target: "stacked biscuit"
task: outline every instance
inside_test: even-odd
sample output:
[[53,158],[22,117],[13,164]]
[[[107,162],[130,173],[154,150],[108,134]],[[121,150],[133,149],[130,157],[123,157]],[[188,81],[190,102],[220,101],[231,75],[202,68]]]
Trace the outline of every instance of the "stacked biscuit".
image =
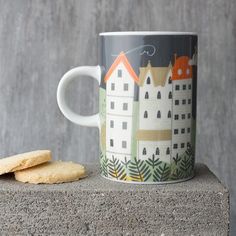
[[14,172],[15,179],[19,181],[37,184],[42,183],[48,184],[68,182],[74,181],[83,178],[86,174],[84,166],[76,163],[59,161],[51,161],[51,151],[47,150],[39,150],[37,151],[29,152],[13,156],[0,159],[0,175],[7,173]]

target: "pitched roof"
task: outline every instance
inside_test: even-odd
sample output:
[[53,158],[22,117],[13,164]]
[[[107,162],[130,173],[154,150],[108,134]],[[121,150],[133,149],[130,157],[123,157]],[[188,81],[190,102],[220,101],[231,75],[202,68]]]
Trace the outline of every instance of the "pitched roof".
[[139,79],[133,69],[124,53],[125,52],[121,52],[117,57],[109,69],[105,76],[104,81],[106,82],[110,77],[112,73],[121,62],[123,63],[129,73],[136,83],[138,83]]
[[171,130],[138,130],[136,134],[137,141],[138,140],[147,141],[158,141],[171,140]]
[[172,80],[190,79],[192,78],[192,66],[190,64],[190,58],[187,56],[181,56],[176,59],[172,70]]
[[151,73],[153,81],[154,81],[154,86],[165,86],[166,78],[167,80],[167,75],[172,66],[171,67],[171,63],[168,67],[152,67],[150,61],[149,61],[147,66],[145,67],[140,67],[139,81],[139,85],[142,86],[143,86],[144,82],[146,78],[146,74],[149,72]]

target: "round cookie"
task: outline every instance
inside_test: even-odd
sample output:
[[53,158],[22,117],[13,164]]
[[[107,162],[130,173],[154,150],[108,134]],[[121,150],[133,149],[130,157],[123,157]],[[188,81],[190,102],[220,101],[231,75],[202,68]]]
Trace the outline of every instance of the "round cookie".
[[84,166],[72,162],[54,161],[55,162],[50,162],[46,163],[27,169],[15,172],[15,179],[22,182],[26,182],[36,184],[44,183],[47,184],[61,183],[66,182],[70,182],[81,179],[81,178],[85,177],[85,170]]
[[0,175],[11,172],[24,169],[37,165],[44,163],[50,160],[51,160],[51,151],[49,150],[36,150],[38,151],[34,151],[20,154],[0,159]]

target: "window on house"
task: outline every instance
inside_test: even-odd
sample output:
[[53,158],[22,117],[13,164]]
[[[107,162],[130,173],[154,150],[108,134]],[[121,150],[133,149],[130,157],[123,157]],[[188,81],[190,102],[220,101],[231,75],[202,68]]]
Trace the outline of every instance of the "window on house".
[[172,92],[170,90],[168,97],[170,99],[172,99]]
[[147,91],[145,94],[145,99],[149,99],[149,95]]
[[175,105],[179,105],[179,100],[175,100]]
[[191,104],[191,99],[188,99],[188,104]]
[[192,118],[191,117],[191,113],[188,113],[188,119]]
[[122,77],[122,70],[120,68],[118,71],[118,77]]
[[172,82],[171,76],[169,76],[168,81],[169,84],[173,83]]
[[111,83],[111,90],[115,91],[113,90],[115,90],[115,84],[113,83]]
[[156,155],[160,155],[160,151],[158,147],[156,149]]
[[144,118],[148,118],[148,112],[146,110],[144,113]]
[[144,155],[148,154],[146,152],[146,148],[143,148],[143,155]]
[[123,110],[128,110],[128,103],[123,103]]
[[171,118],[171,111],[169,109],[168,114],[168,118]]
[[185,143],[181,143],[181,148],[184,148],[185,147]]
[[126,148],[127,146],[127,142],[126,141],[122,141],[122,148]]
[[182,102],[183,105],[187,104],[186,103],[186,99],[183,99]]
[[159,90],[157,94],[157,99],[161,99],[161,92]]
[[166,150],[166,155],[169,155],[170,153],[170,148],[168,146]]
[[124,83],[124,91],[128,91],[128,83]]
[[183,85],[183,90],[186,90],[186,84]]
[[174,129],[174,134],[178,134],[178,129]]
[[182,134],[185,133],[185,128],[182,128],[181,131]]
[[179,90],[180,88],[180,86],[179,85],[175,85],[175,90]]
[[179,119],[179,115],[177,113],[174,117],[175,120],[178,120]]
[[191,146],[189,142],[187,142],[187,147],[190,148]]
[[185,119],[185,114],[182,114],[182,119]]
[[188,87],[189,90],[191,90],[191,84],[189,84]]
[[146,81],[146,84],[150,84],[151,82],[150,77],[148,77]]
[[187,128],[187,132],[190,133],[190,128]]
[[113,100],[110,104],[110,108],[113,109],[114,109],[114,104]]
[[161,114],[160,109],[157,113],[157,118],[161,118]]
[[125,130],[127,129],[127,122],[122,122],[122,129]]
[[113,147],[114,146],[114,142],[113,139],[110,139],[110,147]]
[[114,128],[114,121],[112,120],[110,120],[110,128]]
[[178,148],[178,144],[173,144],[173,148],[176,149]]

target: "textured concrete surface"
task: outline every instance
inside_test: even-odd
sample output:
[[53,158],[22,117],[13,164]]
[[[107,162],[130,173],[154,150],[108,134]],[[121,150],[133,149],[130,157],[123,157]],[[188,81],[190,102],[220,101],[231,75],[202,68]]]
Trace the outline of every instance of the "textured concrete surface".
[[[232,236],[236,235],[236,163],[235,159],[236,147],[236,31],[236,0],[228,0],[134,0],[22,0],[12,1],[0,0],[0,138],[0,156],[6,156],[26,151],[42,148],[51,148],[56,159],[83,161],[96,161],[99,155],[98,146],[98,130],[75,126],[65,119],[57,108],[56,99],[56,90],[59,80],[64,73],[71,68],[80,65],[97,65],[98,33],[103,31],[136,30],[168,30],[197,31],[199,35],[198,105],[197,126],[197,160],[206,163],[229,188],[232,196],[231,206]],[[74,84],[68,93],[71,106],[83,114],[90,114],[97,111],[98,99],[97,84],[90,80]]]
[[11,175],[0,177],[0,235],[29,235],[27,234],[61,235],[163,235],[167,236],[178,235],[182,236],[187,235],[208,235],[221,236],[228,235],[229,225],[229,192],[204,165],[198,164],[196,170],[196,176],[191,180],[179,184],[161,185],[132,185],[114,182],[105,179],[100,176],[97,171],[98,167],[94,165],[87,165],[89,172],[89,177],[77,182],[54,185],[39,185],[25,184],[15,181]]

